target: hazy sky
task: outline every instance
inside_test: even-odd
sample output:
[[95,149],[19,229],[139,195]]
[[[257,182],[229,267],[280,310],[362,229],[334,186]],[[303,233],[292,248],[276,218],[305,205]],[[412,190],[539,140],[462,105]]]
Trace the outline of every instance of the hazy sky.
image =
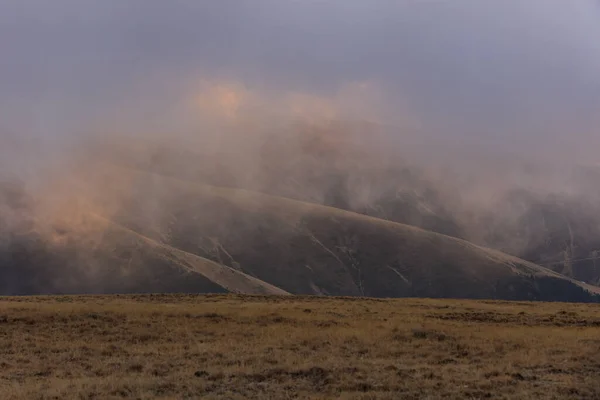
[[330,102],[355,100],[358,105],[378,109],[380,119],[393,123],[408,116],[445,135],[461,133],[494,141],[509,139],[512,146],[526,145],[541,138],[588,149],[600,134],[600,3],[592,0],[252,0],[95,0],[2,0],[0,10],[0,134],[34,132],[53,138],[107,121],[127,120],[133,126],[155,120],[169,130],[169,110],[177,108],[202,80],[226,82],[248,93],[297,93]]

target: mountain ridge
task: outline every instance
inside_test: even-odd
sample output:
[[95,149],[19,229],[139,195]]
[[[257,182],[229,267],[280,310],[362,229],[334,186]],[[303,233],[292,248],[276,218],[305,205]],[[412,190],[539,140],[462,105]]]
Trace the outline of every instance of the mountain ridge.
[[[410,281],[394,263],[409,259],[412,273],[419,275],[419,255],[386,255],[382,259],[375,248],[365,249],[360,240],[346,246],[336,242],[339,228],[349,230],[349,237],[360,236],[360,229],[370,230],[389,242],[379,244],[381,252],[394,253],[394,247],[399,246],[410,250],[412,246],[428,248],[425,252],[437,251],[436,257],[424,256],[425,264],[433,262],[433,270],[443,274],[443,265],[449,265],[468,281],[483,279],[486,272],[509,279],[555,279],[590,293],[597,293],[594,288],[564,277],[550,270],[526,261],[449,236],[336,208],[263,194],[243,189],[221,188],[164,176],[157,173],[128,169],[143,193],[150,194],[158,209],[163,209],[177,220],[170,225],[159,221],[156,230],[143,226],[143,216],[132,217],[135,213],[135,195],[131,198],[133,206],[116,219],[125,218],[123,224],[146,236],[156,238],[171,229],[167,244],[187,252],[207,257],[206,244],[199,245],[192,239],[207,235],[216,238],[232,259],[241,264],[245,272],[291,293],[309,293],[369,295],[361,286],[360,271],[351,266],[356,262],[363,268],[375,268],[380,275],[385,269],[387,277],[394,276],[405,282]],[[281,278],[269,281],[270,274],[283,266],[264,267],[256,264],[265,263],[269,255],[258,255],[252,248],[253,244],[267,253],[271,252],[276,260],[287,260],[289,269],[302,276],[304,284],[297,287]],[[326,285],[317,290],[320,286],[298,271],[303,268],[317,268],[324,275],[332,274],[325,266],[343,269],[341,282],[346,281],[336,293],[334,278],[324,280]],[[376,290],[373,281],[369,289],[376,295],[403,296],[422,293],[389,288],[388,292]],[[371,263],[363,257],[344,253],[366,251],[372,255]],[[299,246],[302,250],[292,250],[287,253],[277,250],[281,246]],[[223,233],[229,229],[233,232],[235,223],[227,219],[234,218],[244,232]],[[309,260],[319,266],[303,265],[293,255]],[[468,269],[454,259],[462,259],[476,265]],[[202,209],[210,210],[212,221],[207,221]],[[450,261],[435,261],[437,257],[442,257],[450,254]],[[469,286],[473,296],[484,296],[476,290]],[[256,238],[256,231],[261,231],[265,239]],[[400,241],[396,246],[388,236],[395,237]],[[239,241],[246,241],[247,249],[241,248]],[[435,297],[437,293],[425,290],[427,294]],[[168,192],[176,192],[178,196],[169,196]],[[463,256],[461,252],[468,253],[469,257]],[[430,276],[435,280],[435,272]],[[272,226],[264,221],[270,220]]]

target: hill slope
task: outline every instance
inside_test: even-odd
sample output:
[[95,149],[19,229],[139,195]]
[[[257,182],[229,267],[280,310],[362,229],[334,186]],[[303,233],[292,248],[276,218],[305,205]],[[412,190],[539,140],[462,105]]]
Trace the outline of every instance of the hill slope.
[[505,254],[479,247],[465,241],[405,225],[337,209],[243,190],[223,188],[186,182],[149,173],[117,168],[107,168],[99,176],[112,184],[110,193],[97,193],[92,199],[100,209],[110,210],[110,219],[143,235],[178,249],[215,261],[295,294],[360,295],[379,297],[446,297],[581,301],[595,301],[592,288],[566,278],[549,270]]
[[39,221],[33,224],[33,229],[22,232],[13,232],[0,253],[0,294],[7,295],[70,293],[202,292],[215,293],[237,292],[259,294],[285,294],[284,291],[230,268],[151,240],[93,214],[77,214],[77,220],[59,221],[45,225]]
[[[302,125],[261,137],[260,145],[250,149],[246,146],[230,145],[219,149],[175,146],[171,143],[138,143],[134,146],[114,146],[105,152],[119,163],[127,163],[140,169],[213,185],[247,189],[263,193],[340,208],[453,236],[504,252],[549,268],[575,279],[600,286],[599,236],[600,174],[597,167],[582,166],[566,161],[539,159],[531,155],[520,155],[474,148],[457,150],[447,143],[442,146],[444,152],[416,147],[406,147],[404,132],[397,131],[385,137],[379,134],[385,131],[384,127],[334,123],[321,126]],[[394,136],[403,138],[401,147]]]

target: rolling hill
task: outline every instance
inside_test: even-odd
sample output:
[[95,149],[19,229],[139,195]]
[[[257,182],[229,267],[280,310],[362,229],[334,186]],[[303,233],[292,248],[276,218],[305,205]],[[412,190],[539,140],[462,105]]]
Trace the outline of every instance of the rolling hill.
[[50,221],[20,221],[20,225],[26,229],[14,229],[7,233],[0,256],[0,291],[3,295],[89,293],[187,292],[273,294],[283,295],[284,291],[230,268],[151,240],[92,213],[75,209],[66,216]]
[[[209,149],[205,158],[193,151],[137,147],[106,148],[70,167],[67,175],[49,183],[47,191],[33,195],[10,183],[0,186],[0,232],[2,236],[0,256],[0,294],[171,292],[231,292],[253,294],[303,294],[382,297],[435,297],[596,302],[600,289],[578,281],[577,276],[557,267],[555,271],[480,244],[492,243],[514,255],[529,254],[510,247],[487,231],[481,238],[473,236],[447,202],[448,196],[417,170],[381,161],[340,137],[318,132],[294,141],[271,143],[275,148],[264,149],[259,166],[255,157],[236,162],[235,152],[221,158]],[[501,209],[487,221],[493,231],[502,222]],[[555,253],[541,251],[528,256],[529,261],[545,260]],[[511,229],[501,227],[500,231],[512,239]],[[564,228],[556,245],[562,246]]]
[[413,227],[335,208],[238,189],[215,187],[130,169],[105,167],[96,172],[106,182],[112,182],[111,190],[97,193],[91,199],[95,209],[111,210],[107,218],[152,240],[223,265],[293,294],[311,294],[386,297],[445,297],[580,301],[595,301],[594,288],[569,279],[547,269],[500,252],[479,247],[463,240]]
[[[532,155],[504,154],[483,149],[460,150],[451,149],[444,155],[414,146],[402,150],[391,137],[382,136],[383,127],[374,126],[352,126],[332,124],[323,126],[297,126],[295,131],[272,134],[262,138],[261,145],[241,157],[237,148],[223,148],[220,153],[211,149],[175,148],[173,143],[145,143],[146,148],[112,147],[109,152],[119,164],[125,163],[139,169],[211,185],[238,188],[329,206],[408,225],[467,240],[481,246],[495,249],[549,268],[568,277],[591,284],[600,285],[600,218],[600,194],[596,189],[600,183],[598,167],[578,165],[568,160],[541,160]],[[416,159],[420,153],[424,155],[422,160]]]

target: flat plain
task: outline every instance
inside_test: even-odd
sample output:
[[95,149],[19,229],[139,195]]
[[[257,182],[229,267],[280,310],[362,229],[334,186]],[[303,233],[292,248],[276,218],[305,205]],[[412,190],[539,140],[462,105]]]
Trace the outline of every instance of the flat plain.
[[590,304],[418,299],[387,300],[359,298],[217,295],[117,295],[109,296],[0,297],[0,399],[196,399],[270,399],[313,398],[373,399],[586,398],[600,398],[600,305]]

